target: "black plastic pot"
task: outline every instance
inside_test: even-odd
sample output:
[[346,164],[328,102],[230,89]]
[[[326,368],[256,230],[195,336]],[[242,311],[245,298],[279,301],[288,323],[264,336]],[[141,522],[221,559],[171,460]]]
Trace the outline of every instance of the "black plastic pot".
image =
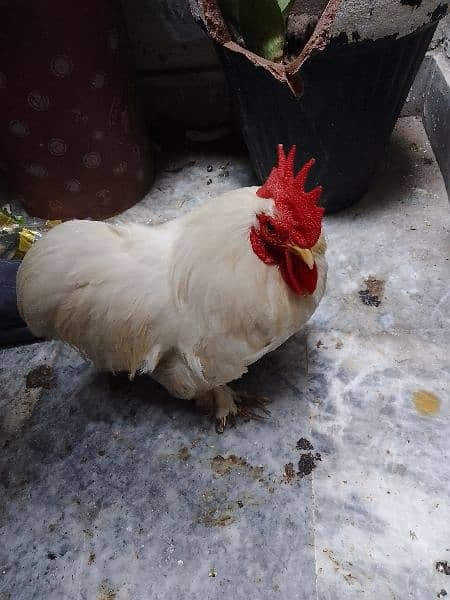
[[265,69],[257,67],[242,55],[216,45],[229,82],[231,94],[240,118],[241,129],[258,179],[263,182],[276,162],[276,145],[282,143],[287,147],[297,144],[297,169],[312,156],[318,160],[310,175],[310,185],[321,184],[324,188],[321,202],[328,213],[339,210],[358,201],[367,190],[371,178],[376,170],[396,121],[437,25],[436,21],[405,37],[389,38],[350,44],[340,38],[331,43],[327,49],[306,61],[298,72],[303,82],[303,94],[297,97]]

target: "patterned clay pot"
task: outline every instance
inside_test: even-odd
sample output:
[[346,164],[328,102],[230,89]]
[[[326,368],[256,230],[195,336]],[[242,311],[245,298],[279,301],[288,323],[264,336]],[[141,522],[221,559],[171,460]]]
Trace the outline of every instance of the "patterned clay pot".
[[2,4],[0,15],[0,53],[3,59],[0,68],[0,159],[1,175],[12,190],[20,196],[27,211],[34,216],[52,219],[83,218],[106,218],[122,211],[139,201],[149,189],[153,176],[153,166],[143,126],[137,112],[135,94],[131,82],[127,41],[118,0],[94,0],[90,2],[39,0],[30,3],[23,0],[9,0]]

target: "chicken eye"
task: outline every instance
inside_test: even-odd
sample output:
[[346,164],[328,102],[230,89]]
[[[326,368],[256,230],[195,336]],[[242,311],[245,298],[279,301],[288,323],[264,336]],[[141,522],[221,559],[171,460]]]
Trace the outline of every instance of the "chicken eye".
[[272,222],[271,221],[267,221],[266,226],[266,228],[269,234],[274,234],[276,230]]

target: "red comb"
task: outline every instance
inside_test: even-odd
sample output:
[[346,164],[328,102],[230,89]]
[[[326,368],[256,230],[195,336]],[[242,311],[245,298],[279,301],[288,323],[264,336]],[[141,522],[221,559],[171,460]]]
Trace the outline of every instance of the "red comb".
[[293,222],[293,226],[301,229],[305,243],[305,247],[312,247],[320,237],[321,225],[324,209],[316,205],[322,193],[322,187],[318,186],[307,192],[304,187],[310,170],[315,163],[314,159],[309,160],[294,177],[294,165],[296,146],[293,145],[286,157],[283,145],[278,144],[278,166],[273,168],[268,178],[262,187],[258,189],[257,194],[260,198],[269,198],[273,199],[279,213]]

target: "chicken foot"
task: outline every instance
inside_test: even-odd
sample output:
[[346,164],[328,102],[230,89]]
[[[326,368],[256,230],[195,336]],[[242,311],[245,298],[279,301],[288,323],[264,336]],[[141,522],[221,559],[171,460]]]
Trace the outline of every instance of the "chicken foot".
[[223,433],[227,425],[236,417],[251,418],[261,420],[267,417],[271,412],[266,408],[270,401],[269,399],[256,395],[233,390],[228,386],[219,386],[210,391],[195,398],[196,406],[215,420],[216,428],[217,433]]

